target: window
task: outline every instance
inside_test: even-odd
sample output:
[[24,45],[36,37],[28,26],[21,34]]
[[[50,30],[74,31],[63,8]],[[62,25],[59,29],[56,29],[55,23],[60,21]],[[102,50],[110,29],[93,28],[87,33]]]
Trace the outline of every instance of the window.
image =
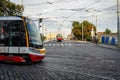
[[34,21],[30,19],[26,19],[27,29],[28,29],[29,39],[30,45],[32,48],[34,44],[34,46],[38,46],[42,45],[42,41],[41,36],[39,32],[38,28],[34,22],[32,22]]
[[24,26],[22,21],[12,21],[12,23],[10,25],[10,46],[26,46],[26,39]]
[[26,46],[26,38],[25,31],[24,27],[23,22],[22,20],[1,20],[0,23],[0,44],[6,46]]

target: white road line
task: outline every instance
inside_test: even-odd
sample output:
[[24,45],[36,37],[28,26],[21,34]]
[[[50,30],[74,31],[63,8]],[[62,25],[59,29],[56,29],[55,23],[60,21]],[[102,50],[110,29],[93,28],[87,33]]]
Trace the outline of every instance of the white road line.
[[51,46],[51,44],[48,45]]
[[59,46],[59,44],[55,44],[55,46]]
[[52,46],[55,46],[55,44],[52,44]]
[[64,46],[64,44],[61,44],[61,46]]
[[73,44],[75,45],[71,44],[46,44],[43,46],[75,46],[73,45],[79,46],[81,44]]
[[69,46],[72,46],[70,43]]
[[66,46],[69,44],[64,44]]

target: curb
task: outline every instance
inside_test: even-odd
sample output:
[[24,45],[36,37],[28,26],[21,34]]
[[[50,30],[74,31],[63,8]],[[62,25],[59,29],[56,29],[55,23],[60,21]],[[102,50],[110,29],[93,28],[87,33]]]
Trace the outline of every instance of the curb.
[[50,40],[46,41],[43,41],[44,44],[51,42]]
[[99,47],[102,47],[110,49],[119,50],[120,52],[120,48],[119,48],[116,46],[104,44],[98,44]]

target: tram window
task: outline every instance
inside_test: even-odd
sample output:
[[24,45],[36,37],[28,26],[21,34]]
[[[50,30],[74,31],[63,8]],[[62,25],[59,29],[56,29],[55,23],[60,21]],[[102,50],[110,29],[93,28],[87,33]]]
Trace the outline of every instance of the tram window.
[[23,21],[19,20],[6,20],[8,21],[4,20],[1,20],[0,23],[0,45],[9,46],[26,46],[26,38],[25,31],[23,23]]
[[25,32],[24,28],[23,23],[22,21],[16,21],[12,22],[12,23],[10,27],[10,46],[26,46],[26,37],[25,39],[26,35],[25,37]]
[[4,30],[2,26],[0,24],[0,45],[4,45],[4,36],[5,38],[4,33],[3,30],[4,32]]
[[30,44],[30,46],[34,45],[38,46],[36,45],[42,45],[42,41],[41,37],[39,33],[38,27],[36,25],[33,20],[29,19],[26,19],[27,28],[29,36]]
[[20,32],[17,26],[13,23],[12,25],[11,23],[10,30],[10,46],[18,46],[20,41],[19,33],[20,35],[19,31]]
[[3,45],[1,46],[5,45],[5,40],[8,36],[7,31],[6,33],[6,28],[3,21],[0,21],[0,45]]

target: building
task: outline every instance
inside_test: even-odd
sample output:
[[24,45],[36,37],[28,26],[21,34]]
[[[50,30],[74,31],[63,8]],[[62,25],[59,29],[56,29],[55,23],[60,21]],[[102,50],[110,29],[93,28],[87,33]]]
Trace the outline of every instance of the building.
[[68,34],[67,39],[70,40],[74,38],[74,35],[72,34]]
[[49,40],[56,39],[56,35],[58,34],[54,33],[48,32],[50,33],[46,34],[45,38],[46,36],[46,40]]

